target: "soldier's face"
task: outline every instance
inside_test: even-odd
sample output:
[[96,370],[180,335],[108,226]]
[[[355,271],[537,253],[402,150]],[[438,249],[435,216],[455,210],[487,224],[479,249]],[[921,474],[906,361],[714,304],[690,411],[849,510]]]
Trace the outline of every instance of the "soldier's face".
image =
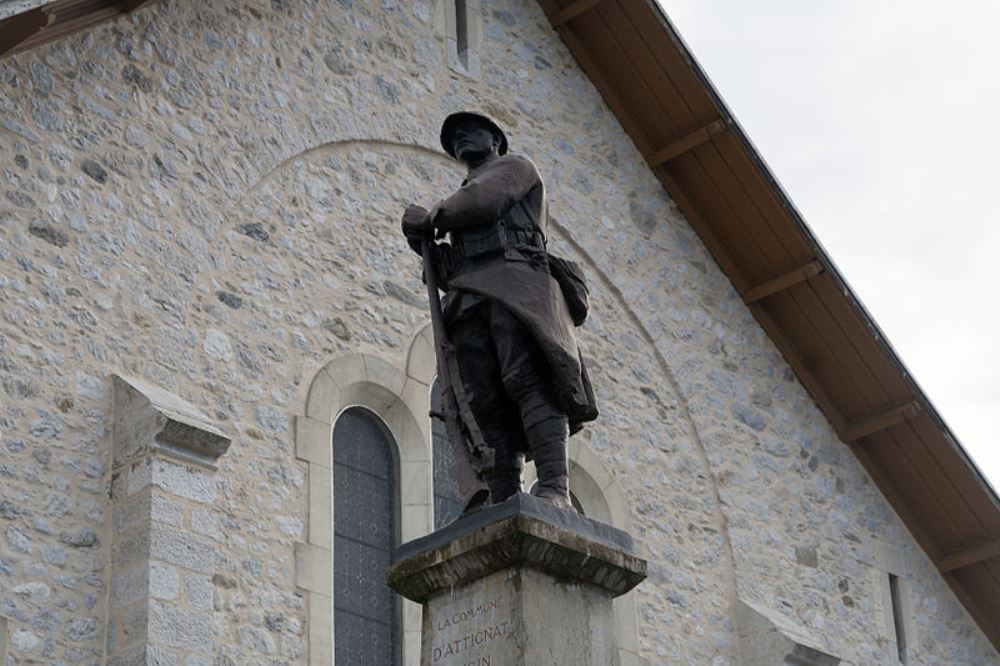
[[464,162],[480,159],[493,152],[497,149],[497,140],[492,131],[478,124],[472,123],[463,123],[454,130],[453,137],[453,149],[457,158]]

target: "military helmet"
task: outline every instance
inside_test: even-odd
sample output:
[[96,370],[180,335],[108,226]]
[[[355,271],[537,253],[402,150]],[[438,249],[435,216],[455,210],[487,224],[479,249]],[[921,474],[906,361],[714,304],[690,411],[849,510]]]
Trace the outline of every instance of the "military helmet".
[[508,144],[506,136],[502,129],[491,119],[484,115],[472,112],[457,112],[448,116],[443,123],[440,134],[441,145],[450,156],[455,157],[452,139],[454,131],[459,124],[464,121],[472,121],[492,131],[499,140],[498,155],[504,155],[508,149]]

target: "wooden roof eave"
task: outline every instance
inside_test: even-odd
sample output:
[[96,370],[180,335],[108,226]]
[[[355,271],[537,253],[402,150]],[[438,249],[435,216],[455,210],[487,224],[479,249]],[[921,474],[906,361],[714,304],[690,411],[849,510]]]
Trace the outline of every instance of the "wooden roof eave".
[[9,2],[4,4],[14,8],[14,13],[6,12],[6,6],[0,6],[0,53],[1,58],[50,42],[138,10],[158,0],[56,0],[51,2]]
[[710,95],[720,114],[720,122],[729,128],[744,147],[747,154],[757,167],[761,175],[766,178],[797,226],[800,234],[814,250],[817,264],[836,281],[841,292],[868,327],[873,338],[877,340],[899,372],[911,386],[916,398],[942,431],[946,433],[955,453],[961,456],[983,491],[991,496],[996,510],[1000,513],[1000,495],[958,441],[949,427],[922,389],[874,318],[856,294],[810,227],[738,120],[732,113],[665,13],[654,4],[667,34],[687,60],[692,71],[702,82],[706,93]]
[[[1000,617],[991,611],[994,597],[1000,598],[1000,577],[981,571],[976,584],[964,582],[963,573],[987,564],[990,572],[1000,569],[1000,498],[962,447],[810,228],[669,20],[653,0],[538,0],[551,22],[741,296],[845,443],[849,446],[994,645],[1000,649]],[[635,43],[650,38],[649,22],[660,27],[649,47],[683,62],[686,72],[678,76],[676,63],[657,72],[630,61],[628,55],[602,60],[597,54],[623,42],[621,15],[642,15],[632,25]],[[658,145],[650,136],[663,128],[650,127],[648,107],[668,100],[675,93],[677,105],[702,109],[707,99],[715,113]],[[839,329],[820,345],[773,306],[790,295],[803,315],[838,323]],[[700,162],[712,152],[715,163],[734,172],[725,206],[706,212],[706,193],[727,190],[725,183],[704,181],[712,176]],[[756,245],[755,233],[781,236],[769,252],[782,258],[768,264],[757,251],[755,267],[748,263],[743,245]],[[949,526],[916,509],[918,499],[935,502],[935,515],[969,514],[968,518]],[[764,224],[747,230],[717,217],[725,207]],[[722,138],[735,142],[740,159],[720,162]],[[850,406],[845,397],[854,388],[867,394],[867,404]],[[765,201],[746,184],[759,178],[772,202]],[[839,363],[858,366],[847,372],[834,367]],[[914,460],[909,460],[899,447],[912,448]],[[914,479],[933,487],[914,489]],[[745,254],[732,252],[733,241]],[[934,497],[918,496],[925,489]]]
[[946,433],[954,452],[961,457],[983,491],[990,496],[996,509],[1000,514],[1000,497],[985,476],[958,441],[949,427],[929,399],[866,307],[858,297],[810,227],[747,134],[725,103],[704,71],[696,61],[676,29],[658,6],[654,5],[667,33],[675,42],[679,50],[687,59],[693,73],[700,78],[705,89],[719,110],[722,121],[729,128],[744,147],[748,155],[775,192],[797,226],[800,233],[814,250],[816,257],[815,261],[822,265],[824,271],[836,281],[840,291],[860,317],[900,373],[911,386],[916,397],[922,407],[934,420],[937,426]]

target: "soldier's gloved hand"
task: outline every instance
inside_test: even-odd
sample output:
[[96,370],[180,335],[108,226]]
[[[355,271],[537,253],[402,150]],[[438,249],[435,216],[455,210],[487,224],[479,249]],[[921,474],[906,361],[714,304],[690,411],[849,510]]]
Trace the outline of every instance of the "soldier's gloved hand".
[[405,210],[402,219],[402,230],[404,234],[408,236],[425,234],[433,229],[430,216],[428,210],[416,204],[410,204]]
[[406,209],[402,218],[401,227],[402,233],[406,236],[408,244],[416,253],[421,254],[423,240],[434,240],[434,231],[428,211],[419,205],[411,204]]
[[[433,222],[437,216],[438,212],[442,205],[442,202],[437,202],[428,213],[428,217],[433,227]],[[441,228],[437,228],[435,238],[439,240],[445,238],[448,234],[448,230]]]

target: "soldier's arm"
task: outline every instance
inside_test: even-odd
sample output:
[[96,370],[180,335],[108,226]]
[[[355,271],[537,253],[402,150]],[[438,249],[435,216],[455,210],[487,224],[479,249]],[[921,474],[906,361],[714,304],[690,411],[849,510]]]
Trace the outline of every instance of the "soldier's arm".
[[478,226],[496,221],[515,203],[521,199],[540,180],[536,169],[529,159],[518,156],[500,157],[498,163],[486,169],[452,195],[439,203],[431,212],[431,221],[434,227],[446,231]]

